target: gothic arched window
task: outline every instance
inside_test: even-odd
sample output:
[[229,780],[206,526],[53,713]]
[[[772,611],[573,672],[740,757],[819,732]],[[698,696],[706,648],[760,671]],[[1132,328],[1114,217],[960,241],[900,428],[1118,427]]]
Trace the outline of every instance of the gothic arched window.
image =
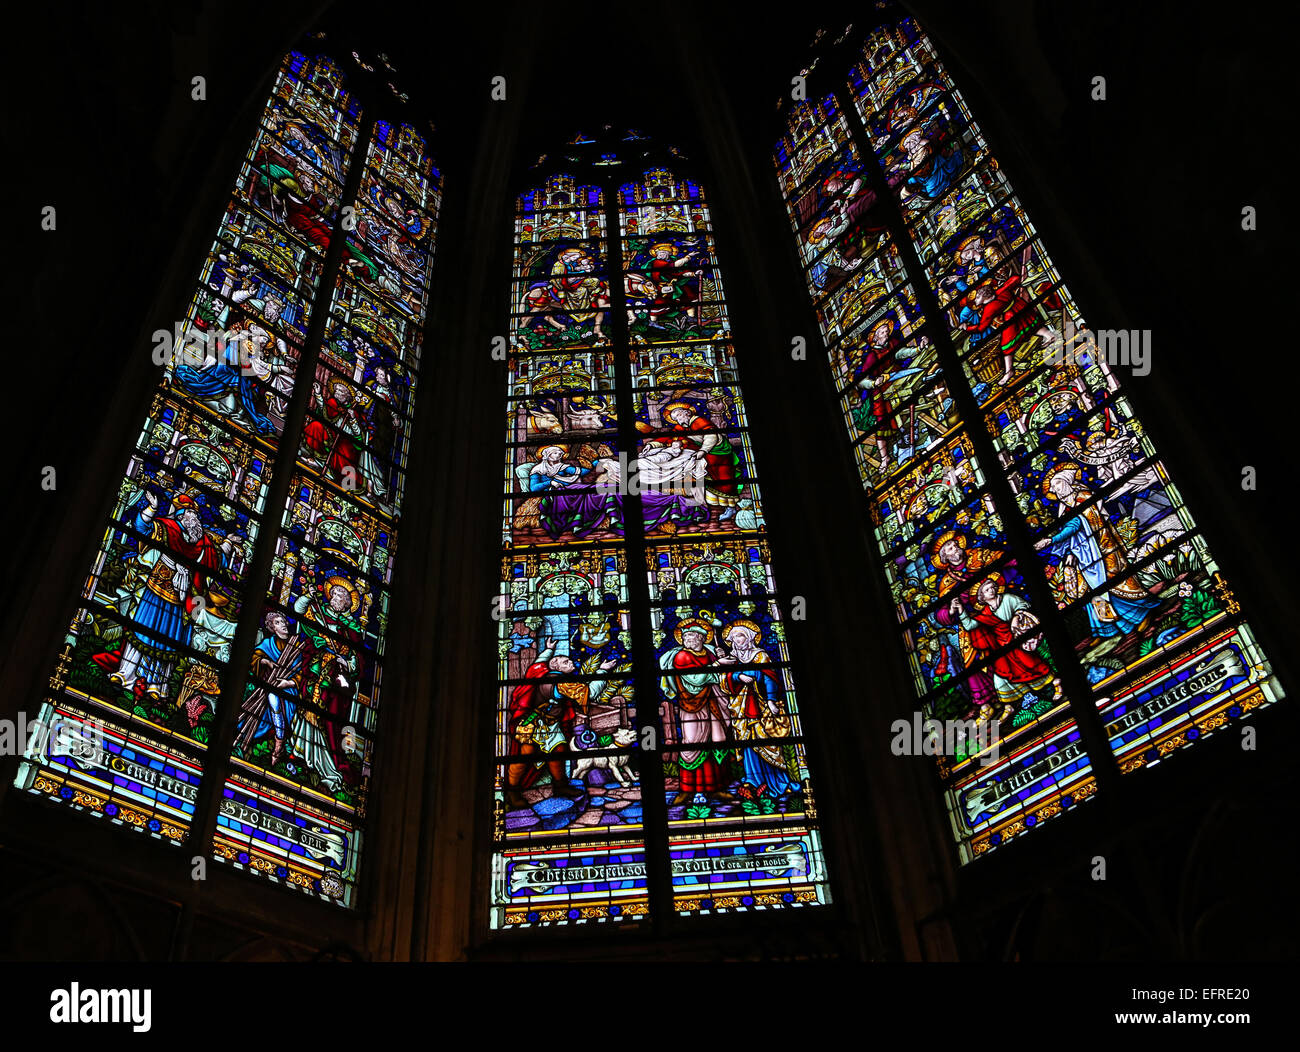
[[[82,590],[39,719],[63,732],[34,734],[18,774],[17,786],[120,826],[135,829],[341,905],[353,903],[384,676],[384,637],[441,182],[423,130],[388,114],[405,108],[384,55],[373,64],[355,54],[349,76],[313,43],[283,60],[182,322],[154,337],[163,375],[117,494],[102,546]],[[370,94],[363,109],[356,90],[363,82]]]
[[501,583],[491,926],[512,928],[797,907],[830,901],[782,618],[789,612],[773,578],[758,479],[730,332],[708,206],[677,150],[658,151],[640,134],[575,138],[554,162],[538,161],[536,185],[518,198],[515,223]]
[[1093,796],[1100,777],[1140,770],[1279,698],[1280,689],[1202,535],[1122,391],[1120,372],[1147,370],[1149,341],[1139,330],[1091,333],[933,47],[913,19],[898,15],[855,39],[851,68],[818,71],[841,79],[831,92],[784,104],[788,129],[775,149],[775,162],[863,484],[922,714],[945,740],[939,765],[960,858],[967,862]]

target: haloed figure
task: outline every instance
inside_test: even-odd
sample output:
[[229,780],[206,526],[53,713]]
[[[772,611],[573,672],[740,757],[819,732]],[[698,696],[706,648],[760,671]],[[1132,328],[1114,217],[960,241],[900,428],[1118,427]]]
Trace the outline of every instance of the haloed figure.
[[[722,686],[729,698],[732,718],[737,738],[744,740],[780,738],[790,734],[789,717],[784,714],[778,677],[770,667],[772,663],[766,651],[759,646],[760,629],[753,621],[740,620],[727,627],[723,636],[732,653],[718,659],[720,664],[754,666],[729,672],[723,677]],[[780,743],[754,744],[740,752],[746,781],[756,789],[765,788],[771,795],[779,796],[793,789],[797,784],[788,771]]]
[[[167,695],[169,679],[179,655],[165,640],[189,646],[192,627],[186,613],[187,599],[206,594],[208,572],[224,566],[223,554],[232,550],[233,538],[227,537],[220,546],[205,532],[195,501],[187,494],[178,494],[173,500],[176,517],[158,516],[159,498],[147,492],[145,506],[135,515],[134,528],[152,541],[135,560],[146,572],[143,586],[137,594],[132,619],[149,632],[140,634],[129,628],[116,669],[109,674],[109,680],[128,690],[137,687],[157,699]],[[111,663],[111,657],[106,655],[102,663]]]
[[715,667],[719,656],[708,642],[713,636],[713,624],[698,618],[682,621],[674,633],[681,645],[671,650],[661,659],[662,685],[666,695],[672,698],[680,731],[679,739],[682,749],[677,758],[680,774],[679,792],[672,803],[678,805],[688,803],[697,792],[721,802],[732,802],[736,798],[729,792],[725,771],[714,755],[714,747],[728,741],[731,736],[731,713],[722,685],[722,677]]
[[735,518],[745,486],[739,478],[740,459],[725,434],[716,429],[716,425],[687,402],[677,402],[664,406],[662,416],[672,427],[672,435],[652,440],[665,444],[684,434],[691,435],[687,442],[705,459],[706,475],[704,481],[704,499],[708,506],[721,509],[717,522],[721,524]]

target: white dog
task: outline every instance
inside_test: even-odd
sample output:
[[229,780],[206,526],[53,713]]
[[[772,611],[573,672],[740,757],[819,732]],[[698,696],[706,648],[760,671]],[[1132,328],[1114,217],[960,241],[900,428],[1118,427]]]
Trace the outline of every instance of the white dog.
[[[622,787],[631,783],[632,776],[628,766],[628,757],[616,755],[592,757],[585,756],[578,761],[572,775],[573,779],[584,780],[587,772],[596,769],[608,770]],[[614,747],[626,748],[636,744],[637,734],[634,728],[618,728],[613,733]],[[582,752],[575,736],[569,743],[571,751]]]

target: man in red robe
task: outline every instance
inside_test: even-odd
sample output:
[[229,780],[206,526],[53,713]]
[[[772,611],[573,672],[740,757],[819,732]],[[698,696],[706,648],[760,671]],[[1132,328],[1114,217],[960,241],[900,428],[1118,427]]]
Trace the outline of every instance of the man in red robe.
[[[983,660],[1011,643],[1038,623],[1028,608],[1028,603],[1021,597],[1005,590],[1001,574],[993,574],[978,586],[974,611],[967,611],[956,596],[950,605],[950,614],[959,618],[978,660]],[[1006,719],[1014,710],[1016,702],[1026,693],[1053,683],[1055,698],[1061,697],[1061,684],[1046,661],[1040,657],[1025,643],[1009,649],[994,659],[989,667],[997,696],[1005,704],[1000,719]]]
[[[552,795],[577,799],[583,790],[571,785],[563,756],[574,733],[579,713],[586,714],[590,696],[604,690],[604,680],[594,680],[588,683],[566,682],[561,678],[575,674],[577,667],[569,655],[555,655],[556,639],[547,639],[547,646],[525,672],[526,682],[513,687],[508,717],[512,755],[530,758],[508,764],[506,770],[506,806],[517,809],[527,807],[529,803],[522,792],[536,781],[543,763],[551,775]],[[611,659],[600,665],[602,671],[612,668],[617,662]]]
[[[325,252],[329,247],[332,231],[320,214],[328,208],[328,201],[315,190],[316,178],[295,160],[260,149],[255,156],[254,167],[258,173],[252,185],[268,196],[273,215],[276,204],[284,208],[284,224]],[[379,274],[378,268],[354,238],[346,238],[343,253],[343,265],[364,268],[369,279],[374,280]]]
[[895,321],[886,317],[875,324],[868,332],[866,346],[854,371],[854,380],[859,391],[860,403],[853,411],[853,418],[859,429],[872,435],[879,452],[881,470],[889,466],[891,459],[888,443],[897,435],[899,430],[888,390],[893,382],[892,370],[896,352],[904,345],[895,332]]
[[673,433],[648,440],[665,445],[679,439],[674,436],[688,435],[687,441],[702,454],[706,464],[705,499],[707,504],[722,509],[718,523],[734,518],[743,495],[744,483],[739,480],[739,458],[725,434],[719,432],[716,425],[687,402],[673,402],[663,408],[661,416],[670,426]]
[[1004,361],[1004,372],[998,383],[1005,384],[1012,376],[1015,351],[1021,346],[1026,330],[1035,328],[1038,323],[1032,312],[1024,309],[1028,303],[1028,297],[1021,285],[1022,278],[1013,273],[995,289],[987,285],[978,286],[973,295],[974,309],[978,320],[964,323],[963,327],[983,337],[990,336],[995,326],[999,329],[997,338]]
[[[157,516],[158,497],[146,492],[146,507],[137,513],[133,525],[139,533],[149,538],[151,545],[143,545],[137,560],[148,572],[130,618],[149,634],[128,628],[121,653],[99,654],[93,658],[118,686],[158,698],[166,696],[169,680],[177,654],[163,639],[189,646],[192,626],[186,610],[186,601],[193,595],[207,595],[207,572],[223,566],[222,551],[232,549],[233,539],[227,536],[220,549],[204,529],[195,500],[183,492],[173,498],[175,517]],[[177,555],[189,563],[177,561]]]
[[315,455],[317,465],[324,457],[326,467],[335,481],[350,479],[355,488],[360,488],[360,469],[361,453],[357,443],[363,436],[363,426],[358,412],[351,403],[351,393],[343,383],[334,383],[329,398],[322,399],[320,385],[313,387],[313,405],[318,417],[307,422],[303,430],[302,444]]
[[679,792],[672,802],[674,806],[690,802],[698,792],[721,802],[732,802],[735,798],[729,791],[727,774],[719,761],[722,746],[733,738],[730,715],[722,689],[722,673],[717,667],[719,658],[715,650],[705,642],[713,637],[713,625],[699,618],[690,618],[680,623],[675,634],[681,645],[664,655],[659,665],[666,674],[662,680],[663,690],[673,701],[680,730],[679,740],[683,750],[676,756],[680,774]]
[[650,298],[650,315],[654,318],[671,311],[682,311],[689,317],[694,317],[703,271],[699,263],[691,264],[700,253],[688,251],[674,259],[677,247],[668,242],[654,244],[650,249],[651,257],[646,268],[649,281],[654,290]]

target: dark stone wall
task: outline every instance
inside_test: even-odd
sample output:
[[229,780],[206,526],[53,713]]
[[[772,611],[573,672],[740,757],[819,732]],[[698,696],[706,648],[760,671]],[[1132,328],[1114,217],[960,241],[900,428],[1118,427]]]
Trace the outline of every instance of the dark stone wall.
[[[197,888],[186,856],[14,799],[12,757],[0,761],[0,957],[116,959],[533,959],[541,957],[699,959],[1232,959],[1295,955],[1295,923],[1266,917],[1259,887],[1297,869],[1279,808],[1296,787],[1285,745],[1296,733],[1293,705],[1262,714],[1256,754],[1213,740],[975,867],[957,869],[930,770],[893,759],[881,728],[912,703],[855,476],[819,353],[791,362],[794,335],[819,345],[770,165],[775,109],[817,23],[838,30],[869,5],[831,5],[763,19],[735,5],[694,5],[688,21],[595,5],[406,5],[149,3],[36,11],[4,133],[10,156],[25,159],[16,208],[7,385],[11,444],[0,633],[0,717],[37,698],[153,385],[149,334],[182,311],[279,56],[305,28],[318,25],[392,56],[404,87],[437,123],[446,189],[391,631],[390,664],[401,676],[384,724],[364,901],[354,917],[333,917],[227,872]],[[484,613],[495,586],[501,368],[487,352],[505,322],[510,195],[525,185],[527,164],[579,131],[605,121],[637,127],[683,146],[709,190],[782,591],[807,598],[809,619],[791,626],[837,903],[830,921],[753,928],[741,919],[662,937],[582,935],[505,943],[484,938],[484,833],[490,813],[486,722],[493,626]],[[981,4],[915,3],[1063,273],[1093,324],[1154,329],[1154,370],[1129,390],[1286,684],[1288,506],[1281,423],[1293,415],[1280,283],[1284,131],[1279,34],[1265,4],[1211,14],[1169,2],[1139,6],[1021,0]],[[488,101],[489,77],[507,76],[508,102]],[[1260,231],[1241,233],[1241,205],[1259,208]],[[59,208],[57,234],[38,230],[42,205]],[[1241,465],[1259,468],[1259,492],[1239,490]],[[1088,99],[1091,76],[1108,77],[1109,101]],[[1109,858],[1108,882],[1090,879],[1092,857]],[[207,102],[190,100],[193,75],[207,77]],[[40,469],[56,466],[58,489],[40,490]]]

